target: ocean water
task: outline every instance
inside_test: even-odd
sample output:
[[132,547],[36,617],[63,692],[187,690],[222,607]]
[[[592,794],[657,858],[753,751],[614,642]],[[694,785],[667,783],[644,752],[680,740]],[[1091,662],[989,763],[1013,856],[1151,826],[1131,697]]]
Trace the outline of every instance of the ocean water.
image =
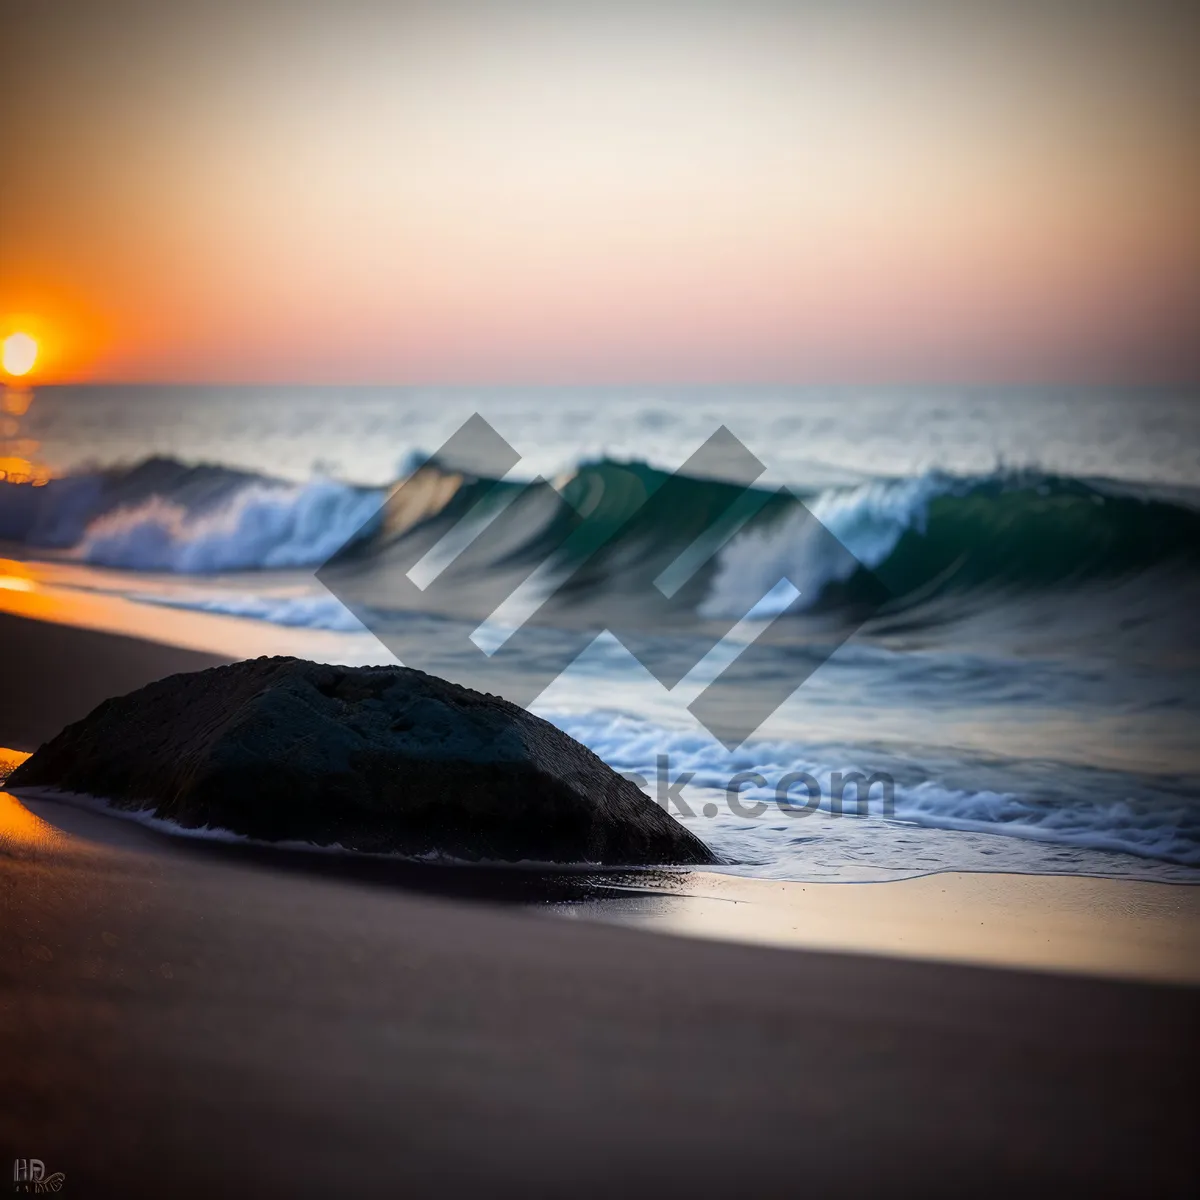
[[[290,631],[299,652],[346,662],[402,660],[529,703],[671,807],[737,871],[789,879],[879,879],[947,869],[1082,873],[1200,881],[1200,662],[1195,635],[1200,588],[1200,406],[1193,395],[1160,393],[738,390],[616,391],[354,389],[44,388],[7,428],[8,443],[51,479],[0,483],[0,555],[52,567],[58,585]],[[516,466],[493,474],[437,450],[476,412],[516,450]],[[729,454],[682,466],[722,426],[762,464],[751,485]],[[838,775],[875,779],[862,804],[852,783],[838,801]]]

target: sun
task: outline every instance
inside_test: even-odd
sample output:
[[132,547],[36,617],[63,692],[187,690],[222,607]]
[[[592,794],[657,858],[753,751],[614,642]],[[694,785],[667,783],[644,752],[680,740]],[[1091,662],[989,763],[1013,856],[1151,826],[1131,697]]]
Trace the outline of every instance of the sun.
[[38,342],[27,333],[16,332],[3,340],[2,360],[4,371],[13,376],[23,376],[33,368],[38,356]]

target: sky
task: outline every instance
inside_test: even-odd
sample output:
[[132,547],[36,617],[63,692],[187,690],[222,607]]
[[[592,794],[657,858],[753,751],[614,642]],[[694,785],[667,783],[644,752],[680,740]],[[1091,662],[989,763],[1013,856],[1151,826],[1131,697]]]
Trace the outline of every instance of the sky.
[[629,383],[1149,383],[1195,381],[1200,360],[1200,25],[1187,4],[739,3],[508,3],[269,3],[264,0],[0,0],[0,336],[20,327],[40,338],[42,381],[564,384]]

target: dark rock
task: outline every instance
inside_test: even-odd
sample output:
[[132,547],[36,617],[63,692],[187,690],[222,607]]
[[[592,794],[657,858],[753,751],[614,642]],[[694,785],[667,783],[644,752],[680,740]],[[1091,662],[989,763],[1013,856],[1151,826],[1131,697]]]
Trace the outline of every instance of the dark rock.
[[716,861],[702,842],[582,745],[552,725],[504,699],[479,693],[415,670],[398,667],[345,668],[290,658],[261,658],[164,679],[103,704],[38,749],[7,781],[10,788],[42,786],[103,797],[121,809],[144,811],[187,827],[217,827],[260,840],[294,840],[370,852],[437,853],[463,858],[620,864],[705,863]]

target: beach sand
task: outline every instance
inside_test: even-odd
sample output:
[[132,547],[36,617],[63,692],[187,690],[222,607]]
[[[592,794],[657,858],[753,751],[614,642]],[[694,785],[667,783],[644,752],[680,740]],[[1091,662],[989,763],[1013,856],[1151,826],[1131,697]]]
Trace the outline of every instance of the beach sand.
[[214,655],[133,637],[41,621],[0,611],[0,667],[6,684],[0,691],[0,745],[30,751],[59,732],[64,725],[82,718],[104,699],[131,691],[172,673],[200,670],[229,660]]
[[[647,875],[642,893],[613,878],[614,898],[565,899],[537,881],[495,887],[492,904],[465,898],[471,887],[423,885],[465,877],[317,855],[259,851],[183,839],[57,801],[0,796],[0,1154],[39,1157],[74,1195],[607,1195],[984,1194],[1085,1187],[1094,1194],[1182,1194],[1192,1183],[1200,991],[1168,980],[1195,980],[1196,889],[1100,880],[939,875],[900,883],[779,885],[706,873]],[[211,664],[212,657],[21,618],[0,617],[0,645],[10,670],[0,744],[27,749],[100,699],[162,674]]]

